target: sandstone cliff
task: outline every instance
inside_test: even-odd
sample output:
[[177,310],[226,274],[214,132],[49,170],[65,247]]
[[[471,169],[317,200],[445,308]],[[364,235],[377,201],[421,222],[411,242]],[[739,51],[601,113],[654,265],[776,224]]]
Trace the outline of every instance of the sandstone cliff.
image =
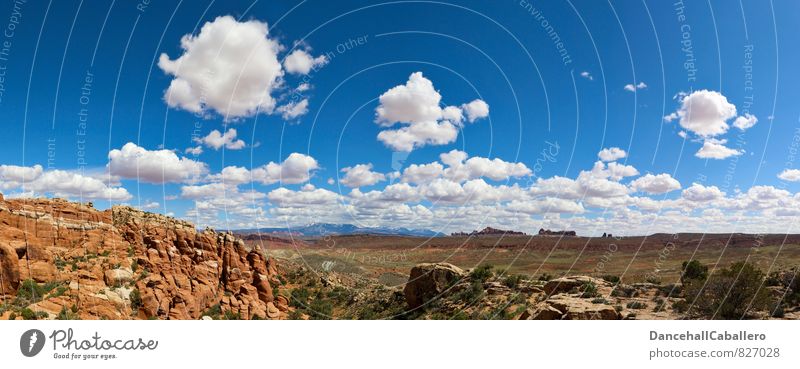
[[286,299],[275,300],[270,282],[277,283],[278,269],[274,259],[267,259],[259,247],[248,248],[241,240],[228,233],[219,233],[209,229],[199,231],[191,223],[125,206],[99,211],[90,204],[74,203],[59,199],[3,199],[0,194],[0,302],[6,311],[0,311],[4,318],[26,309],[41,318],[53,318],[63,315],[84,319],[197,319],[205,315],[222,315],[233,318],[282,318],[287,310]]

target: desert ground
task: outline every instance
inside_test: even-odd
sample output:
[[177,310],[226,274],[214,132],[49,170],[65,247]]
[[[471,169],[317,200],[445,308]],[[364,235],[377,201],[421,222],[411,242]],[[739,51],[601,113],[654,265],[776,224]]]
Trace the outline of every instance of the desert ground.
[[649,279],[667,283],[679,281],[683,261],[698,260],[704,264],[726,266],[738,261],[749,261],[765,271],[784,270],[800,264],[800,235],[700,234],[683,233],[618,238],[529,236],[469,236],[428,238],[395,236],[354,235],[301,239],[295,238],[290,242],[261,241],[256,237],[245,238],[248,245],[260,245],[269,255],[307,265],[311,269],[360,274],[390,286],[402,285],[406,282],[409,271],[415,264],[445,262],[468,270],[487,263],[508,274],[522,274],[534,277],[541,276],[585,275],[598,277],[614,275],[629,283],[645,282]]

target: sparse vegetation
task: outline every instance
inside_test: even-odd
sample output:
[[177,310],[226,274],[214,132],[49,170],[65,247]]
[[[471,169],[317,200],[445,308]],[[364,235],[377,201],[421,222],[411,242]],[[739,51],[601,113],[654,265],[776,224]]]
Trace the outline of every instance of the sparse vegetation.
[[744,318],[749,311],[763,310],[774,305],[767,289],[763,287],[764,274],[752,264],[743,262],[737,262],[727,268],[720,269],[708,276],[705,281],[696,279],[687,281],[686,290],[686,299],[691,302],[691,312],[707,318],[738,319]]
[[477,267],[471,271],[470,275],[470,279],[480,281],[481,283],[485,281],[493,276],[493,271],[492,273],[493,266],[488,264],[484,264]]
[[142,305],[142,301],[140,293],[141,292],[137,289],[133,289],[135,290],[132,290],[129,296],[131,309],[134,313],[137,312]]
[[503,284],[508,287],[512,289],[516,289],[524,278],[522,275],[509,275],[503,280]]
[[618,284],[620,281],[620,277],[615,275],[603,275],[601,278],[606,281],[613,284]]
[[647,308],[647,304],[643,302],[637,301],[630,301],[626,306],[627,308],[632,309],[645,309]]
[[692,260],[690,261],[684,261],[682,264],[681,282],[685,284],[689,281],[705,280],[708,275],[708,267],[702,264],[697,260]]

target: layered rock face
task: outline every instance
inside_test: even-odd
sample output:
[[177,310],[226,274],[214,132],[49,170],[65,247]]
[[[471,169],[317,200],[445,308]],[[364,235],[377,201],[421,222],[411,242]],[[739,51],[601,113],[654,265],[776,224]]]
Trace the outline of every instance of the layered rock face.
[[122,206],[99,212],[89,204],[78,204],[56,199],[21,199],[17,200],[0,200],[0,290],[4,303],[13,298],[22,281],[27,280],[64,286],[60,292],[40,296],[29,308],[35,311],[43,311],[53,318],[63,307],[72,308],[80,318],[127,319],[131,318],[198,319],[208,310],[246,319],[255,318],[281,318],[284,314],[274,300],[270,281],[277,278],[278,270],[274,260],[266,258],[258,246],[248,250],[241,240],[230,234],[210,230],[198,231],[191,223]]

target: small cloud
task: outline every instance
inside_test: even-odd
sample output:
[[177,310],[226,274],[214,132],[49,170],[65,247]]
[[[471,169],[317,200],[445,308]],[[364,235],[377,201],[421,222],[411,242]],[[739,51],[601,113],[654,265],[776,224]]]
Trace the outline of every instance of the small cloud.
[[634,92],[638,90],[644,89],[648,87],[644,82],[640,82],[637,84],[628,84],[624,86],[625,91]]
[[709,139],[705,139],[703,146],[695,155],[696,157],[706,159],[715,159],[719,160],[729,158],[727,157],[742,155],[745,151],[728,148],[726,145],[727,140]]
[[757,117],[749,113],[745,113],[744,115],[736,118],[733,123],[733,126],[743,131],[744,131],[754,126],[758,121]]
[[784,180],[784,181],[795,182],[800,182],[800,170],[796,169],[786,169],[779,174],[778,173],[778,178]]
[[609,162],[624,158],[627,156],[627,153],[623,150],[617,147],[612,147],[610,148],[606,148],[598,152],[598,157],[604,162]]
[[593,76],[587,71],[584,71],[580,73],[580,76],[589,80],[593,80]]
[[304,99],[298,102],[291,102],[281,106],[277,108],[277,111],[281,113],[282,118],[285,120],[291,120],[299,117],[305,115],[308,111],[308,99]]
[[[230,128],[224,134],[217,130],[213,130],[206,136],[202,138],[193,138],[196,143],[205,145],[206,147],[218,150],[223,147],[229,150],[240,150],[246,146],[245,142],[241,139],[237,139],[237,132],[235,128]],[[194,149],[200,148],[198,147]],[[200,152],[202,152],[201,148]]]
[[197,147],[187,148],[185,151],[186,154],[189,154],[194,156],[198,156],[203,153],[203,149],[202,146],[195,146]]
[[288,73],[300,75],[307,75],[313,70],[320,68],[328,63],[328,59],[323,55],[316,57],[311,56],[307,51],[298,48],[288,55],[282,64]]

